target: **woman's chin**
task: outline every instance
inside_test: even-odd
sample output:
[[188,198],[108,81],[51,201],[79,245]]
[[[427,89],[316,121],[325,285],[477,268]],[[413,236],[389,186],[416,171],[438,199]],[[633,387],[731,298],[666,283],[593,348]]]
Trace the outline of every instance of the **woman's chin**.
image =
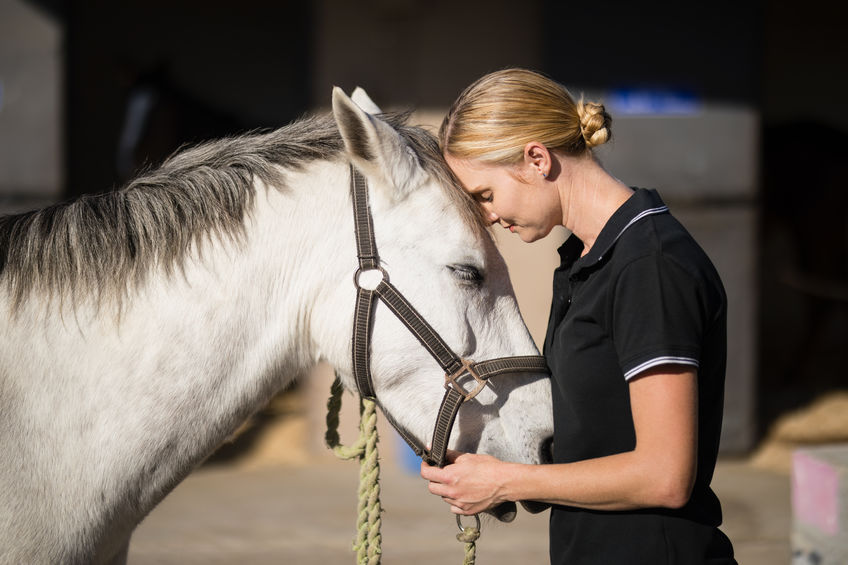
[[533,230],[530,230],[526,228],[516,229],[510,230],[519,236],[519,237],[523,242],[530,243],[534,242],[540,239],[544,236]]

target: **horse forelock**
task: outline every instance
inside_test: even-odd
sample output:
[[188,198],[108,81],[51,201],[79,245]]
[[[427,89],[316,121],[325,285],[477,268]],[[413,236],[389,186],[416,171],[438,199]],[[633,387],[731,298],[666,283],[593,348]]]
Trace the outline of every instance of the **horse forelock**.
[[488,224],[482,209],[476,201],[462,189],[460,182],[448,166],[440,150],[437,138],[429,132],[419,127],[405,125],[402,123],[393,125],[417,154],[422,167],[444,191],[460,215],[463,222],[479,234],[487,233]]
[[[336,160],[345,149],[332,115],[307,117],[271,132],[252,133],[206,142],[177,152],[156,169],[148,170],[117,191],[81,197],[40,210],[0,218],[0,281],[10,292],[14,306],[19,306],[33,293],[77,299],[92,296],[119,299],[144,282],[156,266],[169,273],[181,269],[192,248],[201,248],[206,240],[216,236],[238,241],[244,233],[245,219],[253,204],[256,178],[267,186],[286,191],[283,171],[299,169],[317,160]],[[475,202],[465,194],[441,156],[435,137],[424,129],[405,125],[408,113],[382,115],[417,153],[421,166],[443,188],[467,224],[476,230],[485,230],[485,223]]]

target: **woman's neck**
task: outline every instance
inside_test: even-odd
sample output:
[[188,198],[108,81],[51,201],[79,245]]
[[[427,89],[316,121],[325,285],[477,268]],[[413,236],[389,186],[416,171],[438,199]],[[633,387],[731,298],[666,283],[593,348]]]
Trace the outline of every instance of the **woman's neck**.
[[582,241],[584,246],[581,256],[586,254],[594,244],[601,231],[615,211],[633,194],[633,190],[607,172],[595,159],[589,156],[574,158],[565,157],[564,167],[566,174],[561,176],[561,183],[558,187],[563,205],[563,225]]

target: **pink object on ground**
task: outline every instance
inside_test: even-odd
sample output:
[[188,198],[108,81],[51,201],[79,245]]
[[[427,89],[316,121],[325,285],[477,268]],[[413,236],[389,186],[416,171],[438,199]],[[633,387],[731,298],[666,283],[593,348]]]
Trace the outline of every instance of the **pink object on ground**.
[[805,452],[800,451],[793,453],[792,494],[792,503],[795,517],[802,522],[815,527],[827,534],[836,535],[839,531],[839,474],[837,468],[826,462],[816,458]]

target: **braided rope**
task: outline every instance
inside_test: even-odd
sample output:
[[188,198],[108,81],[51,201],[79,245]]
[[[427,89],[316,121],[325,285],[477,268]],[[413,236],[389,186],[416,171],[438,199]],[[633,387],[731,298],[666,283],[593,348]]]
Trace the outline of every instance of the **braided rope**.
[[[360,398],[360,433],[355,443],[349,446],[342,445],[338,431],[343,389],[338,376],[331,386],[331,395],[327,402],[327,408],[325,442],[337,457],[344,460],[359,459],[360,467],[358,499],[357,535],[352,548],[357,554],[357,565],[380,565],[381,555],[381,512],[378,451],[377,447],[378,439],[376,424],[376,403],[372,400]],[[456,536],[457,540],[466,544],[463,565],[475,565],[476,555],[476,541],[480,536],[480,527],[464,527],[460,526],[462,531]]]
[[461,529],[460,533],[455,536],[457,540],[465,543],[465,552],[463,565],[475,565],[476,555],[476,540],[480,538],[481,533],[478,520],[477,527],[463,527],[459,521],[457,522]]
[[341,445],[338,430],[343,388],[338,376],[331,387],[331,395],[327,403],[327,429],[324,440],[337,457],[346,460],[357,458],[360,463],[357,535],[352,548],[357,553],[357,565],[379,565],[381,557],[381,513],[378,452],[377,448],[378,438],[376,422],[376,403],[372,400],[360,398],[360,433],[356,442],[349,446]]

